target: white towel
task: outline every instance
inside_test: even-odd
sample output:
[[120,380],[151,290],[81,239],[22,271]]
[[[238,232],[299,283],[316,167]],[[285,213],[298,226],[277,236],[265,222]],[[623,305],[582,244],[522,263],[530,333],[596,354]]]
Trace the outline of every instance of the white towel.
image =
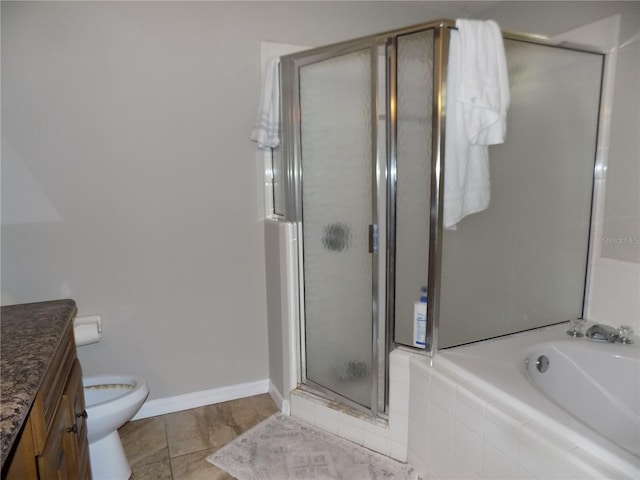
[[267,150],[277,147],[280,142],[278,135],[279,131],[280,111],[280,94],[279,75],[280,59],[277,57],[270,59],[267,63],[261,92],[259,109],[251,136],[251,140],[256,141],[260,150]]
[[506,116],[509,103],[509,89],[506,60],[502,38],[498,25],[492,21],[461,20],[456,21],[457,31],[451,30],[448,67],[447,92],[443,224],[446,229],[455,229],[457,224],[463,217],[486,209],[490,201],[490,186],[488,145],[503,143],[506,135]]

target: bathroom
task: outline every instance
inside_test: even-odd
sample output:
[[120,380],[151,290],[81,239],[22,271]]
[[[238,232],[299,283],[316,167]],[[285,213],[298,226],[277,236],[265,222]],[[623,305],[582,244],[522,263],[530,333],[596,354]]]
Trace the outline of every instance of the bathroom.
[[621,13],[619,67],[625,71],[616,85],[607,176],[607,201],[604,207],[602,245],[590,298],[591,319],[614,325],[626,323],[640,331],[638,296],[638,131],[637,2],[220,2],[2,3],[2,118],[2,304],[74,297],[81,315],[100,314],[103,320],[103,341],[78,350],[85,373],[132,371],[144,377],[152,392],[141,413],[152,415],[269,391],[269,363],[282,352],[269,351],[262,192],[263,173],[249,136],[260,92],[260,43],[264,41],[303,46],[319,46],[442,17],[492,18],[507,30],[553,35]]

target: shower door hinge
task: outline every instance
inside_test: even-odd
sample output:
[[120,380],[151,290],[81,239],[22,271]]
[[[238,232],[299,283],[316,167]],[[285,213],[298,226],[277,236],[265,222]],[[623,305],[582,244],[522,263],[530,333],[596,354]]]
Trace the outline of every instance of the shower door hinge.
[[369,253],[378,253],[378,224],[369,224]]

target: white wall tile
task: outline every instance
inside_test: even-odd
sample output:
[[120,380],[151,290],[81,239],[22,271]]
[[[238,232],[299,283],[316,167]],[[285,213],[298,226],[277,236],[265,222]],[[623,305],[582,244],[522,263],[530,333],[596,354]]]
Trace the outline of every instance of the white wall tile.
[[410,374],[409,367],[404,365],[395,365],[390,363],[389,372],[389,378],[391,382],[397,382],[402,383],[408,385],[410,382]]
[[391,441],[388,436],[384,435],[380,435],[376,433],[365,430],[363,438],[363,446],[387,456],[391,455],[390,454],[391,446]]
[[338,422],[342,424],[346,424],[362,429],[364,428],[364,420],[361,418],[352,416],[340,411],[336,411],[336,415]]
[[564,466],[563,464],[555,462],[551,459],[547,457],[540,451],[536,449],[530,449],[520,455],[519,464],[520,466],[531,473],[535,478],[541,480],[564,480],[568,478],[574,478]]
[[361,424],[360,426],[344,422],[340,422],[338,425],[338,435],[343,438],[353,442],[357,444],[362,445],[364,440],[364,430]]
[[[583,480],[620,479],[629,477],[629,475],[625,475],[621,472],[615,470],[603,460],[594,457],[578,447],[567,452],[565,456],[563,466],[566,470],[573,478]],[[640,473],[636,476],[640,479]]]
[[363,420],[363,428],[365,432],[373,433],[373,434],[381,436],[390,438],[391,434],[389,425],[385,423],[384,425],[366,420]]
[[536,477],[531,473],[525,469],[521,466],[518,466],[518,470],[517,479],[520,480],[542,480],[540,479],[536,479]]
[[454,457],[453,464],[452,480],[480,480],[481,476],[464,462],[457,457]]
[[621,261],[601,257],[595,260],[592,273],[593,278],[586,315],[591,320],[615,326],[622,324],[630,325],[636,332],[640,332],[640,294],[640,264]]
[[416,472],[417,476],[426,479],[428,470],[427,461],[426,457],[427,453],[426,449],[427,447],[425,443],[424,450],[421,449],[419,453],[408,447],[407,454],[407,462],[413,467]]
[[417,387],[426,391],[428,390],[428,384],[430,383],[432,370],[430,366],[430,360],[421,356],[414,356],[410,358],[411,385],[415,382]]
[[410,376],[410,359],[413,354],[397,349],[390,353],[389,358],[389,374],[390,380],[402,383],[409,384]]
[[482,462],[483,440],[481,436],[475,433],[458,420],[456,420],[454,434],[454,463],[459,460],[463,461],[478,475],[482,470]]
[[[407,456],[408,428],[408,416],[394,411],[390,416],[390,421],[386,422],[382,420],[366,419],[349,415],[345,413],[330,408],[322,403],[295,393],[291,398],[291,410],[292,416],[340,437],[388,456],[392,454],[392,442],[394,458],[405,461]],[[421,423],[425,439],[427,430],[426,420]],[[391,418],[395,418],[392,426]],[[393,442],[391,436],[395,434]]]
[[431,408],[429,422],[429,434],[430,438],[435,438],[450,450],[453,451],[454,425],[454,417],[438,405],[432,403]]
[[432,434],[429,438],[428,453],[427,459],[429,470],[434,473],[438,477],[444,479],[451,479],[453,472],[453,455],[452,451],[435,437]]
[[408,440],[409,416],[402,414],[398,412],[390,412],[389,423],[391,436],[390,437],[392,441],[397,441],[406,444]]
[[490,443],[509,458],[516,460],[518,457],[518,443],[519,431],[522,424],[508,415],[502,412],[499,408],[492,404],[488,404],[485,410],[485,416],[483,436],[486,441]]
[[429,413],[430,405],[428,391],[417,388],[412,385],[409,391],[409,409],[408,413],[410,418],[414,419],[422,417],[427,417]]
[[407,462],[407,445],[408,444],[392,440],[391,439],[390,448],[390,456],[395,459],[402,462]]
[[430,379],[416,373],[416,374],[412,373],[411,377],[410,390],[410,394],[415,392],[423,396],[427,401],[429,397]]
[[336,411],[332,409],[320,406],[316,408],[315,426],[335,435],[339,434],[338,433],[338,416]]
[[408,439],[407,444],[409,448],[414,450],[417,453],[421,453],[426,462],[429,432],[429,426],[427,417],[423,417],[418,419],[410,421],[408,427]]
[[459,385],[457,389],[456,399],[455,417],[476,434],[481,435],[483,434],[484,413],[487,402],[468,390],[465,386]]
[[396,411],[405,414],[409,414],[409,405],[410,387],[408,383],[405,383],[390,381],[389,386],[389,407],[390,411]]
[[485,442],[483,449],[482,473],[482,478],[496,480],[512,480],[517,477],[518,467],[516,461],[507,457],[493,446]]
[[312,425],[315,425],[316,413],[315,404],[307,399],[302,397],[298,395],[292,395],[291,400],[291,414],[292,416]]
[[443,408],[449,414],[454,415],[455,411],[455,406],[456,384],[436,370],[432,374],[430,388],[431,401]]
[[409,367],[411,358],[418,355],[399,347],[391,351],[389,355],[389,360],[390,364]]
[[537,478],[541,480],[547,480],[571,478],[571,475],[565,465],[565,451],[553,441],[555,436],[550,432],[546,435],[542,435],[529,425],[525,425],[521,430],[518,459],[518,464]]
[[564,458],[567,452],[577,447],[576,442],[572,439],[561,436],[553,429],[544,424],[532,421],[521,426],[520,442],[536,442],[533,444],[540,446],[548,451],[549,455],[557,456],[558,459]]

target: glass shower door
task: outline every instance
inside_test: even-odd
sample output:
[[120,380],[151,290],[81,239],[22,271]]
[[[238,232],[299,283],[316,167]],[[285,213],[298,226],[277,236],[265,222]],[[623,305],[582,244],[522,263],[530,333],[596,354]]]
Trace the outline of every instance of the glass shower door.
[[335,393],[369,409],[374,408],[377,371],[375,341],[374,277],[377,269],[373,233],[375,229],[375,137],[373,119],[376,113],[375,88],[373,47],[361,48],[327,58],[315,58],[299,67],[300,146],[302,253],[303,261],[304,369],[306,382]]

